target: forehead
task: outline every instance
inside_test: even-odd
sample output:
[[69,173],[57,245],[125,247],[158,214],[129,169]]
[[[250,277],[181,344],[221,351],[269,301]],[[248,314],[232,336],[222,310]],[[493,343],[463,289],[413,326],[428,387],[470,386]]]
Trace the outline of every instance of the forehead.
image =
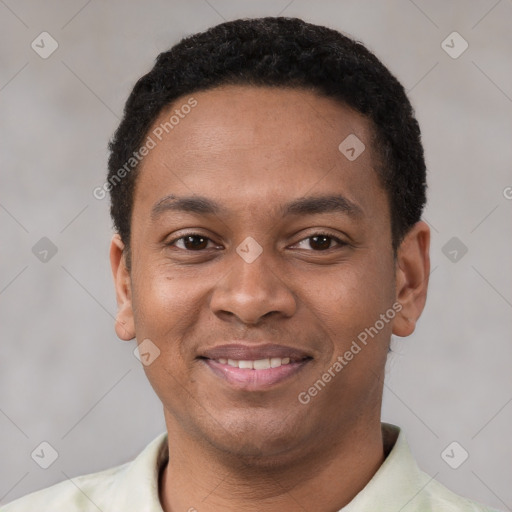
[[[276,87],[224,86],[180,98],[162,112],[148,133],[156,145],[141,163],[136,189],[135,202],[155,202],[170,194],[209,196],[222,203],[240,207],[255,204],[272,209],[272,201],[288,202],[292,199],[313,193],[340,192],[362,206],[375,206],[375,195],[383,196],[383,192],[374,168],[374,159],[371,145],[372,131],[369,122],[363,116],[336,100],[307,90]],[[355,160],[347,158],[345,140],[360,153]],[[194,108],[183,107],[194,102]]]

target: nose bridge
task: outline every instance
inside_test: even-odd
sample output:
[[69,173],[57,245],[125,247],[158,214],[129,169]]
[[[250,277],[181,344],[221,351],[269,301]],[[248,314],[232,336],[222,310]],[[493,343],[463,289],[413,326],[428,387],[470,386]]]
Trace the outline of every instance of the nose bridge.
[[277,312],[285,316],[292,316],[295,310],[295,298],[291,291],[278,273],[278,266],[274,265],[271,251],[262,247],[248,236],[236,249],[231,256],[230,271],[218,282],[213,294],[211,306],[215,313],[228,312],[233,314],[245,323],[257,323],[260,318],[271,312]]
[[233,278],[233,285],[238,292],[246,293],[256,296],[260,295],[263,296],[270,292],[273,284],[268,281],[279,280],[275,275],[275,271],[270,270],[272,263],[270,253],[267,249],[264,254],[253,247],[250,242],[244,242],[244,245],[241,244],[237,249],[237,255],[234,259],[232,267]]

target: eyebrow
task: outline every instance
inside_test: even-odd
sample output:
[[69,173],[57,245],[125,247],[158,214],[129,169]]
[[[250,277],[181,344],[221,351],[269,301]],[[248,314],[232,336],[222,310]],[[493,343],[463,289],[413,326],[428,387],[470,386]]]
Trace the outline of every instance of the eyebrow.
[[205,215],[217,215],[224,212],[225,208],[220,205],[216,202],[208,198],[201,196],[178,197],[174,195],[168,195],[160,200],[153,206],[151,214],[152,219],[155,220],[163,213],[169,211],[180,211]]
[[[364,213],[361,207],[356,204],[345,197],[340,195],[324,195],[313,197],[305,197],[294,200],[286,204],[280,208],[283,217],[290,215],[307,215],[338,212],[336,213],[342,213],[354,218],[361,217]],[[215,201],[203,196],[198,196],[178,197],[174,195],[168,195],[160,200],[153,206],[151,214],[152,219],[156,220],[159,216],[168,211],[177,211],[193,213],[204,215],[219,215],[226,213],[227,209]]]
[[364,212],[361,207],[356,204],[345,197],[340,195],[326,195],[328,196],[306,197],[297,199],[285,205],[283,211],[283,216],[290,215],[299,215],[316,214],[337,212],[345,214],[352,217],[362,217]]

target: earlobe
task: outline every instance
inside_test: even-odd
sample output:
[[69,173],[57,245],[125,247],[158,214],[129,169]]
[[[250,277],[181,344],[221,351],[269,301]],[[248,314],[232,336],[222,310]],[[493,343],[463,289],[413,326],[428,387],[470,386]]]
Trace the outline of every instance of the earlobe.
[[119,234],[115,234],[112,239],[110,249],[110,259],[117,299],[118,310],[115,323],[115,330],[118,337],[125,341],[129,341],[135,337],[135,331],[132,302],[132,294],[130,273],[126,265],[126,260],[125,247]]
[[401,309],[395,318],[393,324],[393,334],[403,337],[408,336],[414,332],[416,324],[424,308],[426,300],[430,268],[429,250],[430,246],[430,229],[425,222],[421,221],[413,226],[407,234],[397,250],[396,267],[396,299],[401,305]]

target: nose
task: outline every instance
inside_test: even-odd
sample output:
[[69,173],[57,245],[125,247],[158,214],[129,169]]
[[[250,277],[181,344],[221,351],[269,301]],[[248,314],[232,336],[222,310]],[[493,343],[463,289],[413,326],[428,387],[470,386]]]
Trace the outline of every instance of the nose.
[[218,281],[211,298],[210,307],[217,316],[225,316],[235,317],[241,322],[247,325],[256,325],[264,318],[272,315],[285,317],[292,317],[296,310],[296,298],[279,273],[278,265],[273,265],[264,250],[259,257],[250,263],[241,258],[238,254],[234,253],[231,268],[223,278]]

